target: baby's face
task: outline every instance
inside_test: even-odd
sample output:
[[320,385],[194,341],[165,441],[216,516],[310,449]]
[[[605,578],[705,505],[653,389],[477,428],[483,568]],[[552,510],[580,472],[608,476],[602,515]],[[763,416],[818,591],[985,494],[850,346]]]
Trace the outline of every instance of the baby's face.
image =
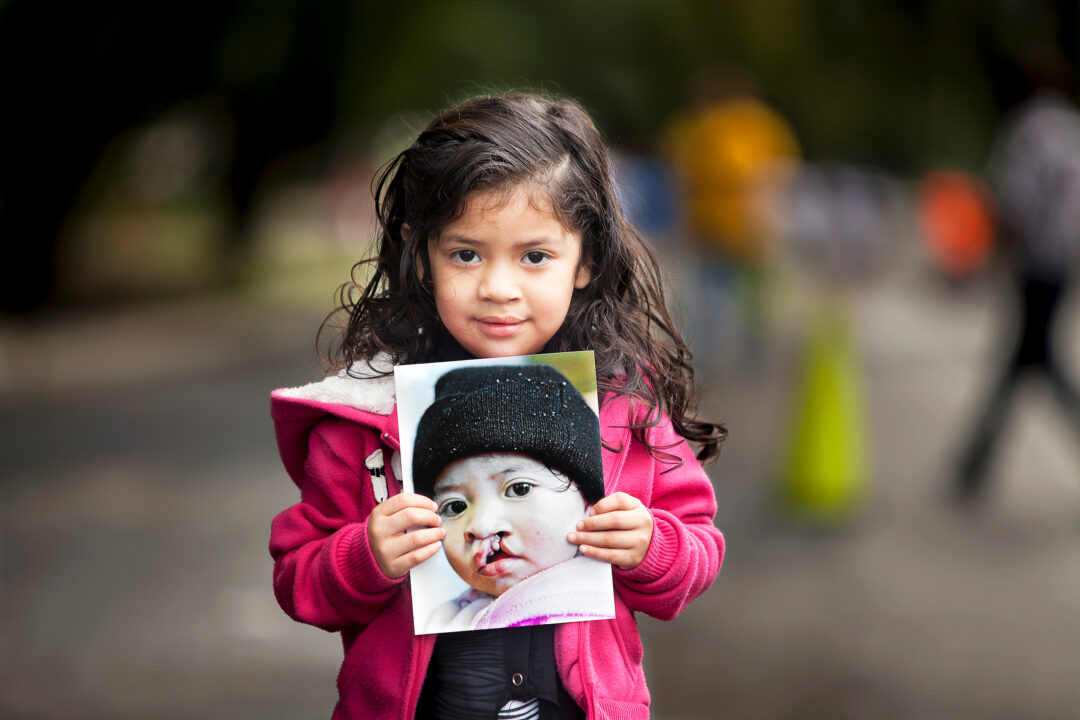
[[574,557],[578,547],[566,541],[566,536],[586,514],[587,504],[577,487],[564,475],[527,456],[508,453],[492,453],[462,459],[448,465],[438,477],[434,487],[435,498],[445,531],[444,550],[453,569],[472,587],[493,596],[499,596],[519,581],[540,571]]

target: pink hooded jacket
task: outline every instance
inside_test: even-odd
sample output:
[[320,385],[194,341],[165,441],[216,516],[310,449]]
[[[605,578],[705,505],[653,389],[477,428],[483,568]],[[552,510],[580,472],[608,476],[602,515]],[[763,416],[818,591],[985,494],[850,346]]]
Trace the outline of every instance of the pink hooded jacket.
[[[386,578],[376,563],[367,538],[367,517],[377,502],[399,491],[398,429],[393,376],[353,378],[341,373],[310,385],[274,391],[270,409],[284,466],[300,490],[301,501],[273,518],[269,549],[274,561],[274,591],[281,606],[293,619],[342,634],[345,657],[337,680],[339,696],[334,719],[413,719],[436,635],[414,636],[408,580]],[[614,568],[616,618],[556,625],[555,658],[564,687],[592,719],[648,719],[650,699],[642,667],[643,649],[633,612],[640,611],[661,619],[672,619],[711,585],[719,570],[724,550],[723,536],[713,524],[716,506],[712,485],[688,445],[665,419],[647,432],[651,443],[684,461],[676,470],[652,457],[624,426],[630,410],[627,398],[620,397],[602,406],[600,421],[603,442],[622,452],[603,451],[606,493],[622,491],[639,498],[653,512],[653,539],[644,561],[630,572]],[[370,367],[386,369],[385,358],[376,358]]]

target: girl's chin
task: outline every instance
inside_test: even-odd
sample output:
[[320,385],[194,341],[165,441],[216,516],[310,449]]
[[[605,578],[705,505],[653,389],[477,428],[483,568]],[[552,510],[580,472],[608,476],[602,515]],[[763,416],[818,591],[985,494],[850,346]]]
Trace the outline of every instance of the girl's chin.
[[541,353],[546,342],[539,342],[538,338],[524,337],[520,330],[512,333],[507,330],[497,329],[492,333],[481,332],[474,329],[464,332],[454,330],[450,332],[462,347],[476,357],[486,359],[492,359],[516,356],[526,356]]

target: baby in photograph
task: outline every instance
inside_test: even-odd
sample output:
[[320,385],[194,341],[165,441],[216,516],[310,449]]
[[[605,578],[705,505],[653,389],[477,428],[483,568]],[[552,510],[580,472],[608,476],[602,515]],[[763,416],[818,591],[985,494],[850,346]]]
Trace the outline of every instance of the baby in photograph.
[[578,554],[578,547],[565,538],[605,494],[598,418],[572,384],[556,369],[547,365],[466,367],[450,371],[437,381],[434,400],[418,423],[413,460],[414,491],[434,499],[446,533],[443,549],[451,567],[471,588],[437,607],[424,627],[429,632],[509,627],[614,617],[614,602],[609,565]]

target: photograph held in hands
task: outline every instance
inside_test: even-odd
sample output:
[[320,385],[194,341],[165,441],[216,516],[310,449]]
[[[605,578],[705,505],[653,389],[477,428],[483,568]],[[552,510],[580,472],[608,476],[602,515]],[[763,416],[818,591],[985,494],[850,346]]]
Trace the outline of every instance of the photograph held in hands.
[[566,537],[605,494],[593,358],[591,351],[402,366],[394,370],[398,400],[404,489],[433,499],[445,534],[442,550],[410,572],[416,634],[535,625],[615,617],[610,564],[584,556]]

